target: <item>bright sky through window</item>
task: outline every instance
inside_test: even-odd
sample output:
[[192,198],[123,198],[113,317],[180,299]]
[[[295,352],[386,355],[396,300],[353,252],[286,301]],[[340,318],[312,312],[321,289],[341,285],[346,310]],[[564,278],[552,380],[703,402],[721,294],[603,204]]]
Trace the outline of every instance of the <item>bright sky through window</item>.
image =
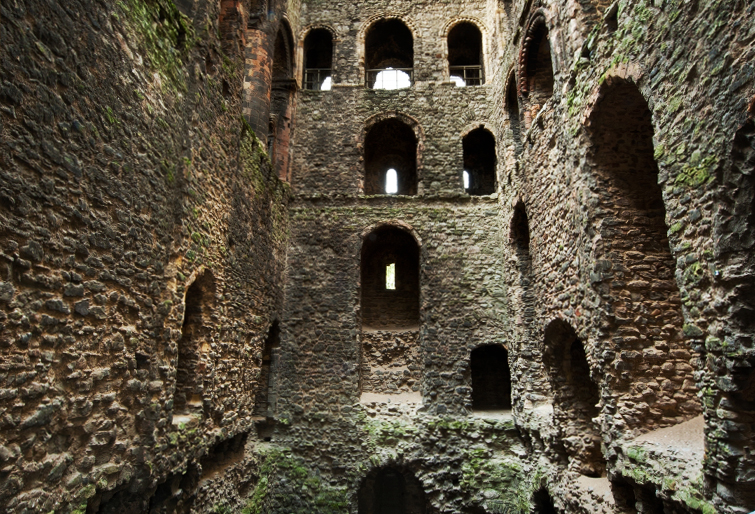
[[395,273],[395,263],[392,263],[386,266],[386,290],[396,290]]
[[398,180],[397,171],[394,169],[389,169],[386,173],[386,181],[385,190],[386,194],[396,194],[398,191]]
[[322,90],[331,90],[332,81],[331,77],[327,77],[323,82],[320,88]]
[[466,84],[463,78],[458,76],[451,76],[450,78],[451,82],[455,82],[456,87],[464,87],[467,85]]
[[464,170],[463,173],[463,184],[464,190],[468,190],[469,188],[469,181],[470,183],[469,175],[468,171]]
[[403,88],[407,88],[411,86],[411,82],[409,74],[403,71],[393,69],[390,67],[378,73],[376,79],[373,89],[379,89],[390,90]]

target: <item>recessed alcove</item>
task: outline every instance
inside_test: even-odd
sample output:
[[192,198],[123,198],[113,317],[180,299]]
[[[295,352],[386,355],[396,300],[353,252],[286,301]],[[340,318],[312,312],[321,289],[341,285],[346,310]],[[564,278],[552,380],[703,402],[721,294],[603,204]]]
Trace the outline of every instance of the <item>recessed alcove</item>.
[[592,379],[584,345],[570,325],[562,320],[554,320],[546,327],[544,361],[553,394],[554,414],[569,460],[569,467],[588,477],[602,477],[606,471],[606,462],[601,449],[601,434],[599,426],[592,420],[599,416],[600,391],[597,385]]
[[192,414],[202,414],[203,408],[203,375],[198,372],[201,355],[209,350],[210,346],[211,326],[211,315],[215,300],[215,280],[211,272],[205,271],[195,279],[186,291],[181,338],[178,344],[178,359],[176,369],[176,382],[173,403],[174,423],[184,421],[186,416]]
[[426,500],[422,484],[408,468],[395,466],[385,466],[372,471],[362,481],[358,494],[358,514],[424,514],[426,510]]

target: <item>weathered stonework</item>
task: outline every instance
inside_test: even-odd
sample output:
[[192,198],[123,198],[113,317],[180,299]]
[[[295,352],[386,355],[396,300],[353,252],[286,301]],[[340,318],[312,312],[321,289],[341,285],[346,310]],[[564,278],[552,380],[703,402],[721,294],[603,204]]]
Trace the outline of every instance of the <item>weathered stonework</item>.
[[[749,0],[357,0],[213,0],[2,0],[0,18],[0,509],[10,512],[113,513],[179,512],[308,513],[746,513],[755,510],[755,72],[755,3]],[[481,34],[483,85],[459,87],[450,79],[448,37],[459,23],[471,23]],[[481,128],[495,137],[495,193],[464,190],[465,137]],[[304,39],[313,28],[333,34],[332,87],[325,90],[304,89]],[[412,86],[392,91],[366,88],[370,62],[403,68],[410,54]],[[365,43],[374,22],[403,23],[412,36],[411,49]],[[489,347],[508,357],[508,369],[472,365],[472,351]],[[510,386],[510,402],[474,390],[474,374],[491,374],[475,383]],[[386,166],[399,168],[399,194],[384,194]],[[386,283],[386,265],[396,265],[395,286]]]

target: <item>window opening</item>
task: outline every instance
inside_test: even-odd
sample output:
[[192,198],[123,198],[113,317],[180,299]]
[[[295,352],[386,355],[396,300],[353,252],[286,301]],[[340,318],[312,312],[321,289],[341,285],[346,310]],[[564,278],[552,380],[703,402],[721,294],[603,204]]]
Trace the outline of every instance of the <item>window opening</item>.
[[[394,227],[387,226],[378,228],[367,236],[363,244],[361,256],[362,322],[364,326],[374,328],[405,329],[417,327],[419,323],[419,248],[413,236],[404,230]],[[388,266],[393,266],[394,289],[388,287]]]
[[368,88],[379,89],[396,89],[410,87],[413,79],[413,36],[404,23],[396,19],[389,19],[376,21],[367,32],[365,43],[366,84]]
[[512,71],[507,88],[506,105],[508,113],[509,122],[515,147],[515,151],[518,156],[522,150],[521,131],[521,124],[517,88],[514,74]]
[[511,409],[511,380],[508,359],[508,351],[500,345],[490,345],[477,348],[471,352],[470,364],[472,383],[472,398],[473,410],[478,411],[505,410]]
[[465,170],[464,169],[462,179],[463,177],[463,186],[465,191],[469,190],[470,185],[470,181],[469,172]]
[[411,70],[403,69],[396,69],[389,67],[384,70],[371,70],[371,72],[375,72],[372,89],[393,90],[411,87]]
[[377,123],[370,128],[365,139],[365,169],[364,192],[369,195],[384,194],[416,195],[417,190],[417,174],[416,169],[417,147],[417,140],[412,128],[396,118],[390,118]]
[[386,183],[385,190],[386,194],[396,194],[398,191],[398,177],[396,169],[389,169],[386,173]]
[[463,168],[468,174],[469,185],[465,189],[469,195],[488,195],[496,192],[496,160],[495,139],[489,131],[481,127],[472,131],[463,138]]
[[327,29],[314,29],[307,34],[304,43],[304,88],[311,90],[329,90],[332,82],[332,67],[333,45],[332,34]]
[[448,55],[450,80],[456,83],[457,87],[482,85],[484,83],[482,41],[482,35],[477,26],[470,22],[462,22],[453,27],[448,36]]
[[274,417],[277,403],[277,391],[276,372],[278,360],[280,343],[280,329],[278,321],[276,319],[272,324],[270,328],[262,350],[259,381],[255,403],[255,415],[270,418]]
[[396,288],[395,265],[395,263],[392,263],[386,266],[386,290],[395,290]]

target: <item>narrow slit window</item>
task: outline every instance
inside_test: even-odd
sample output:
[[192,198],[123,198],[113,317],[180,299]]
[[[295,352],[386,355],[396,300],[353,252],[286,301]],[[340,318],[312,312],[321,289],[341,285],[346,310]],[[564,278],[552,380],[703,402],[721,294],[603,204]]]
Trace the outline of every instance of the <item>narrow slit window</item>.
[[391,263],[386,266],[386,290],[396,290],[395,263]]
[[469,189],[470,182],[469,173],[468,171],[464,170],[463,173],[463,186],[465,191]]
[[398,193],[398,175],[396,169],[389,169],[386,173],[386,181],[385,190],[386,194],[394,194]]

